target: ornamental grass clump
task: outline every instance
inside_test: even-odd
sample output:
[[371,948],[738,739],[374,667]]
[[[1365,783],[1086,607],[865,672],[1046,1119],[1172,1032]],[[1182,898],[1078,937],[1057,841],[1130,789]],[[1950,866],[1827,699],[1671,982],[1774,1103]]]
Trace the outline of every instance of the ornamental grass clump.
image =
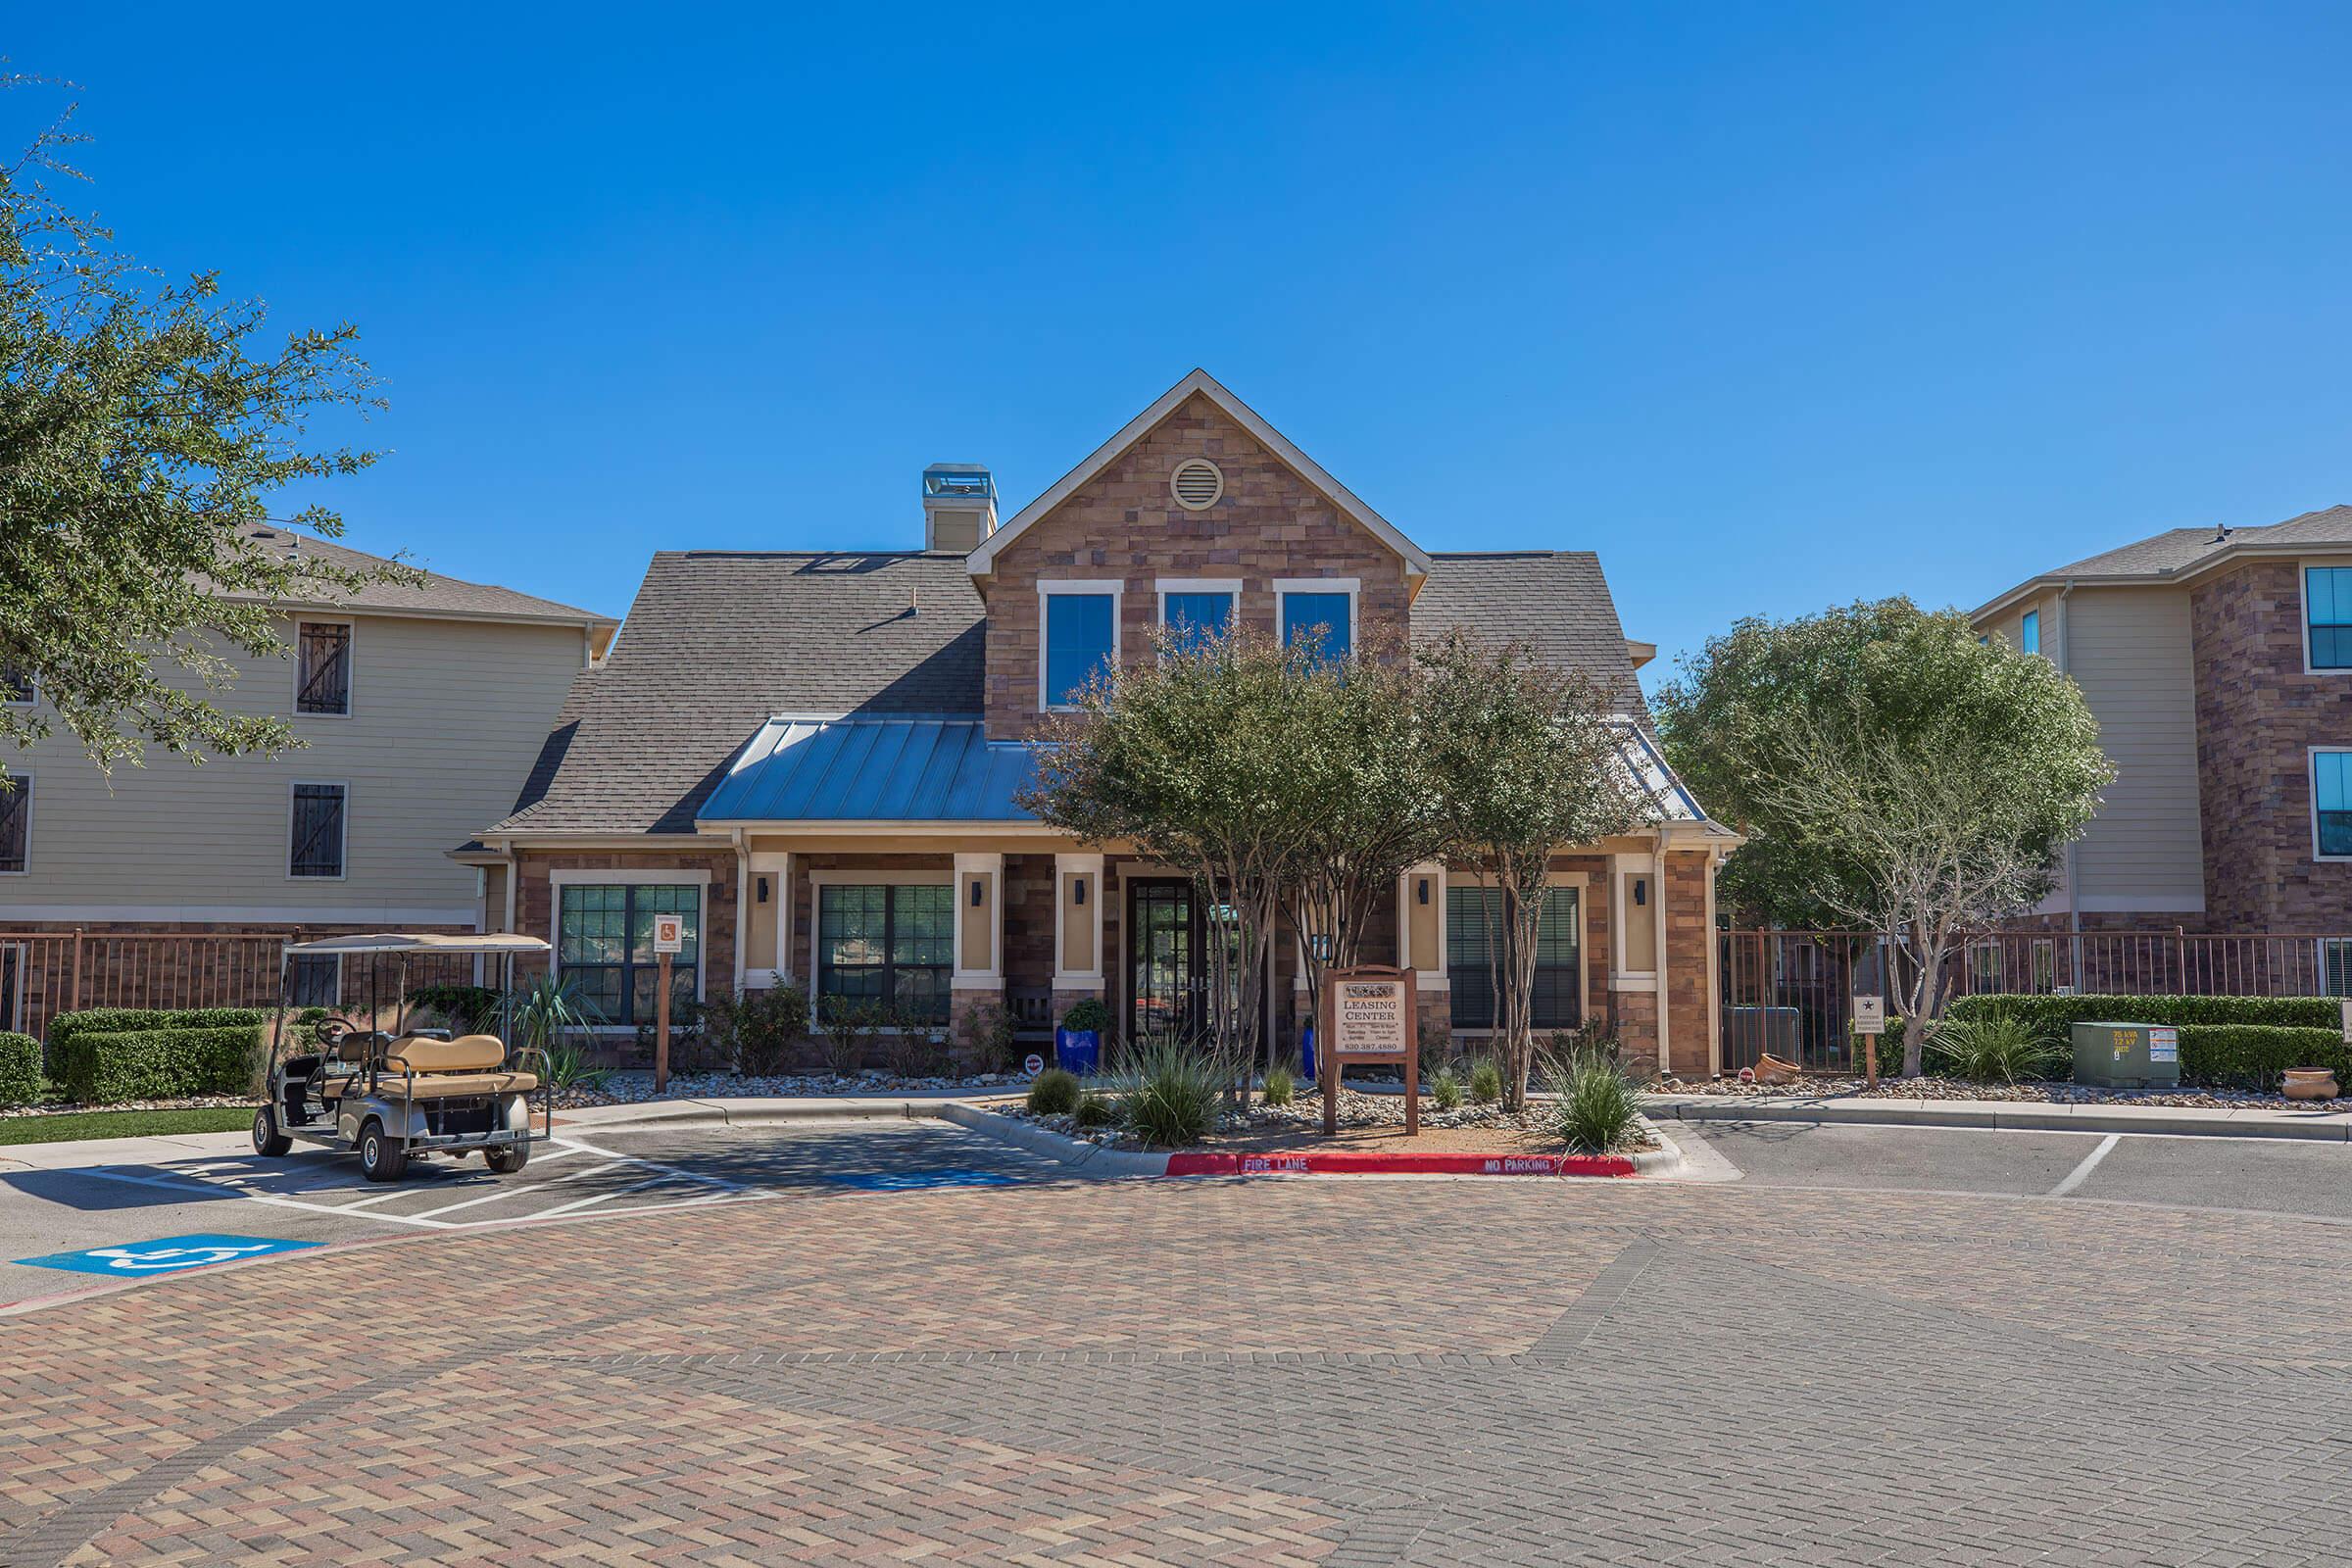
[[1993,1014],[1980,1017],[1948,1018],[1937,1027],[1927,1044],[1930,1063],[1943,1076],[1974,1082],[2010,1084],[2046,1077],[2055,1070],[2061,1054],[2054,1044],[2029,1020],[2012,1015]]
[[1124,1064],[1119,1076],[1125,1086],[1120,1102],[1128,1127],[1152,1148],[1184,1148],[1200,1143],[1213,1125],[1228,1079],[1211,1055],[1170,1043],[1144,1048]]
[[1641,1094],[1611,1057],[1589,1048],[1551,1060],[1545,1068],[1546,1087],[1555,1098],[1555,1128],[1566,1143],[1579,1152],[1601,1153],[1613,1150],[1636,1125]]
[[1039,1074],[1032,1084],[1027,1097],[1027,1107],[1031,1113],[1041,1115],[1059,1115],[1074,1113],[1083,1099],[1081,1085],[1075,1074],[1060,1068],[1049,1068]]
[[1451,1066],[1440,1067],[1436,1074],[1427,1081],[1427,1095],[1438,1108],[1445,1111],[1451,1111],[1459,1108],[1463,1101],[1463,1087]]
[[1284,1106],[1290,1104],[1296,1096],[1297,1080],[1291,1068],[1286,1064],[1277,1063],[1265,1073],[1263,1087],[1263,1102],[1270,1106]]
[[1121,1118],[1120,1106],[1108,1096],[1089,1091],[1080,1099],[1073,1113],[1074,1124],[1080,1129],[1089,1130],[1116,1125]]
[[1502,1078],[1499,1064],[1491,1057],[1481,1057],[1471,1067],[1468,1080],[1468,1091],[1470,1099],[1478,1102],[1485,1103],[1500,1100],[1502,1092]]

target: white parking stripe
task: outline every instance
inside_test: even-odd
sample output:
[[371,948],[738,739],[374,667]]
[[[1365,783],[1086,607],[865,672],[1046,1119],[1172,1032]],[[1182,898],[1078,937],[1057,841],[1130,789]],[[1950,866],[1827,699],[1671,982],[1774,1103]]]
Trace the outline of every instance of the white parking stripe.
[[502,1183],[496,1190],[479,1196],[422,1210],[416,1217],[428,1218],[456,1210],[508,1198],[524,1196],[542,1189],[588,1177],[617,1168],[626,1161],[616,1160],[606,1164],[588,1167],[542,1181]]
[[666,1183],[675,1179],[667,1173],[623,1188],[578,1200],[544,1210],[531,1217],[538,1218],[549,1218]]
[[2110,1133],[2046,1196],[2057,1197],[2072,1193],[2083,1183],[2099,1163],[2118,1145],[2121,1134]]

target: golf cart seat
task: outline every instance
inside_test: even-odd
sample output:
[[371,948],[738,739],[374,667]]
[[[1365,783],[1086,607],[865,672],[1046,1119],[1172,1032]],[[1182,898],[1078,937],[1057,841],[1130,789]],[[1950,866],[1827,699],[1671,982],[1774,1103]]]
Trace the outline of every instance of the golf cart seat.
[[440,1099],[496,1094],[528,1093],[538,1087],[538,1076],[532,1072],[499,1070],[507,1054],[505,1044],[493,1035],[475,1034],[445,1041],[415,1036],[405,1037],[387,1048],[379,1092],[404,1098]]

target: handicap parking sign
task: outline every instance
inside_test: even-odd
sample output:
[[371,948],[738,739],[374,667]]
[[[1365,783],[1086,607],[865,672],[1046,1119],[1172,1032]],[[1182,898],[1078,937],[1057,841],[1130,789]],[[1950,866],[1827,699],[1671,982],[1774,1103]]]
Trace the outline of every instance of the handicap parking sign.
[[135,1277],[183,1271],[222,1262],[314,1247],[315,1242],[211,1234],[194,1234],[14,1260],[23,1265],[120,1277]]

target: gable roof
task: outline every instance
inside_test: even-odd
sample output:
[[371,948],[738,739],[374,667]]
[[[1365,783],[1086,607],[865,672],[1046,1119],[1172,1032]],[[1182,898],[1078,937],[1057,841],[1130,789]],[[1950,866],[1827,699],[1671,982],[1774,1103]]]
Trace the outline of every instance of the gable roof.
[[[278,601],[299,607],[379,612],[388,613],[577,625],[607,629],[618,624],[612,616],[496,586],[477,583],[430,571],[420,586],[369,581],[355,591],[334,590],[316,599]],[[366,572],[393,564],[389,560],[331,541],[270,525],[249,525],[244,536],[267,546],[275,544],[334,566]],[[249,599],[257,596],[239,594],[226,597]]]
[[1344,515],[1356,522],[1404,560],[1409,576],[1426,575],[1430,558],[1412,541],[1348,489],[1202,368],[1195,368],[1059,480],[1002,525],[964,559],[972,575],[987,575],[1003,548],[1072,495],[1196,394],[1204,396],[1283,463],[1331,499]]
[[2016,599],[2038,589],[2074,583],[2160,585],[2183,580],[2236,559],[2296,554],[2311,549],[2352,549],[2352,506],[2336,505],[2273,524],[2223,529],[2216,527],[2177,528],[2100,553],[2030,578],[1994,598],[1972,613],[1972,619],[1984,619]]
[[926,553],[663,552],[655,556],[613,649],[602,665],[578,674],[513,813],[487,833],[691,833],[696,814],[748,738],[774,714],[976,714],[982,710],[982,605],[958,555]]
[[1647,711],[1632,657],[1596,554],[1590,552],[1514,551],[1433,555],[1427,582],[1411,606],[1410,626],[1415,641],[1426,643],[1455,627],[1482,639],[1523,642],[1540,660],[1583,672],[1618,710],[1646,721]]

